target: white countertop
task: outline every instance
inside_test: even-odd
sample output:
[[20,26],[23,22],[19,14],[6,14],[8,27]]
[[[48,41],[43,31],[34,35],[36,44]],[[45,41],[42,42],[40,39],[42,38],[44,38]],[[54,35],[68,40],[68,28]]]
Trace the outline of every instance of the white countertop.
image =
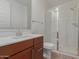
[[17,36],[11,36],[9,37],[10,36],[6,37],[0,37],[0,47],[12,44],[23,41],[32,39],[33,38],[43,36],[42,34],[28,34],[26,35],[22,35],[25,37],[20,37],[20,35],[17,39]]

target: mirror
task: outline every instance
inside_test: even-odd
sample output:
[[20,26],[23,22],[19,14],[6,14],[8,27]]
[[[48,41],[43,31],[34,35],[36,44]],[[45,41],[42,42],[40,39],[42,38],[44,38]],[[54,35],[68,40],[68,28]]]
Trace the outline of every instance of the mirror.
[[[31,21],[31,0],[0,0],[0,29],[29,29],[30,28],[30,21]],[[28,23],[29,23],[29,24]],[[28,24],[28,25],[27,25]]]

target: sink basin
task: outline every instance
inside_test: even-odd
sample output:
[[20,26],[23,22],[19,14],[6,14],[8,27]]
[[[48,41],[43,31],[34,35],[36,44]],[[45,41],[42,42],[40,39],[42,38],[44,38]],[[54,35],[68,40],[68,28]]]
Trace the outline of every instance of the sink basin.
[[26,36],[28,35],[24,36],[17,36],[12,38],[15,39],[19,39],[29,37],[31,36]]

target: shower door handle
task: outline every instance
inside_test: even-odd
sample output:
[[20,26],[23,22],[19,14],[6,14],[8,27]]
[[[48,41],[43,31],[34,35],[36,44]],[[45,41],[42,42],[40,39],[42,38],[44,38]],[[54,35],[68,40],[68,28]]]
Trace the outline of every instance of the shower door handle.
[[59,39],[59,32],[57,32],[57,39]]
[[57,50],[59,50],[59,32],[57,32]]

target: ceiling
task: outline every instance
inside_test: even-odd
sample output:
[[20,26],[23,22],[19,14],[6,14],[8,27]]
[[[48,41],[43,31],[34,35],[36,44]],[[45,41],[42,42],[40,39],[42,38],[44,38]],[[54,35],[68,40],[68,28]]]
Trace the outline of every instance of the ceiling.
[[27,0],[15,0],[17,1],[23,3],[21,4],[26,4],[27,2]]
[[71,1],[73,0],[47,0],[47,1],[49,5],[49,7],[52,7],[57,6],[66,2]]
[[[47,2],[49,8],[56,6],[57,6],[66,2],[71,1],[73,0],[43,0]],[[26,4],[28,0],[16,0],[24,4]]]

